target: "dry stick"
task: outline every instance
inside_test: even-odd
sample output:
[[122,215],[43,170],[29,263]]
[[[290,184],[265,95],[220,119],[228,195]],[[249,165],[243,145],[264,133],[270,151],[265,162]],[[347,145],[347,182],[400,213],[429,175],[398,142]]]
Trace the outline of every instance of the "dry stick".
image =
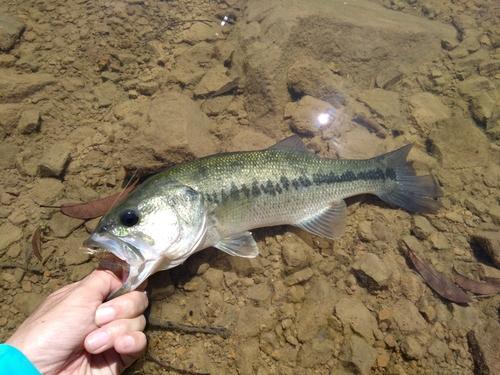
[[204,19],[191,19],[187,20],[173,20],[170,25],[182,24],[192,22],[201,22],[209,26],[209,22],[210,23],[216,22],[214,20]]
[[384,139],[387,137],[387,133],[385,129],[375,121],[367,117],[365,114],[360,112],[361,113],[355,113],[352,119],[352,121],[353,121],[362,126],[375,133],[377,137]]
[[167,25],[156,32],[156,37],[163,32],[171,27],[191,22],[199,22],[203,23],[208,26],[215,21],[206,19],[199,19],[201,20],[195,19],[191,19],[189,20],[172,20],[167,23]]
[[187,325],[170,321],[163,320],[151,317],[148,317],[148,322],[150,326],[168,330],[172,330],[177,331],[188,333],[201,333],[218,335],[224,338],[228,338],[231,334],[231,331],[228,329],[220,327],[198,326]]
[[200,373],[187,370],[178,369],[173,367],[169,365],[166,365],[162,363],[158,360],[152,357],[148,354],[146,354],[145,359],[152,362],[156,364],[162,368],[168,371],[174,371],[180,374],[191,375],[211,375],[208,373]]
[[235,79],[221,87],[221,88],[212,94],[207,97],[201,104],[200,107],[204,105],[206,101],[215,97],[223,95],[233,90],[238,87],[240,79],[240,77],[236,77]]
[[24,265],[19,263],[11,262],[0,262],[0,268],[20,268],[29,271],[36,272],[40,272],[42,271],[41,267],[29,267],[28,265]]
[[[225,328],[212,327],[202,326],[192,326],[154,318],[152,317],[148,317],[148,324],[152,327],[183,332],[188,333],[199,333],[214,334],[222,336],[224,338],[228,338],[232,332]],[[153,358],[148,352],[145,357],[149,361],[153,362],[162,368],[168,371],[173,371],[177,372],[181,374],[192,375],[210,375],[206,373],[200,373],[187,370],[183,370],[175,368],[169,365],[165,365],[158,360]]]

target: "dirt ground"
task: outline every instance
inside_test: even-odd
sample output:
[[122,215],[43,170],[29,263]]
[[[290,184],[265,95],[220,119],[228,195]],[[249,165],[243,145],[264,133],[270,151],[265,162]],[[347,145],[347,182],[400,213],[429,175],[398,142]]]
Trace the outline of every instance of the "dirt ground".
[[[47,294],[90,273],[97,265],[81,245],[98,221],[72,219],[45,205],[88,201],[119,192],[133,174],[145,176],[177,163],[220,152],[265,148],[294,133],[301,136],[310,150],[322,157],[367,158],[413,142],[410,158],[419,174],[433,173],[443,190],[442,209],[435,215],[413,215],[368,196],[348,199],[348,225],[345,237],[332,242],[291,227],[264,228],[253,231],[261,253],[256,259],[237,259],[215,249],[203,250],[180,267],[151,276],[150,316],[184,325],[227,328],[230,336],[148,328],[148,353],[127,370],[127,374],[500,374],[500,357],[493,344],[500,340],[499,295],[473,296],[470,304],[449,303],[429,288],[407,257],[408,246],[451,279],[453,267],[471,279],[500,278],[500,7],[497,0],[422,1],[254,0],[250,1],[68,0],[5,0],[0,3],[0,282],[0,340],[5,341]],[[42,232],[41,263],[32,254],[31,236],[39,226]],[[318,113],[327,114],[326,121],[317,121]]]

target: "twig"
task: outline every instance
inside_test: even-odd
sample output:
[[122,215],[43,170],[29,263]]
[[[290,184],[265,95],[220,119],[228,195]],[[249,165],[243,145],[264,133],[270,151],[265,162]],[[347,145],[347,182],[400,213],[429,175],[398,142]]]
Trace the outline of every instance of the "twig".
[[195,372],[188,370],[184,370],[175,368],[169,365],[166,365],[162,363],[158,360],[152,357],[148,354],[146,354],[145,359],[152,362],[156,364],[162,368],[168,371],[174,371],[180,374],[191,375],[211,375],[208,373],[201,373]]
[[168,21],[167,25],[156,32],[156,36],[157,36],[162,33],[166,30],[174,26],[183,24],[191,22],[200,22],[206,24],[207,26],[211,26],[210,25],[209,23],[213,23],[214,21],[213,20],[203,19],[197,20],[199,19],[191,19],[187,20],[172,20]]
[[387,137],[387,133],[385,129],[383,127],[373,120],[369,118],[363,113],[359,112],[361,113],[357,113],[353,116],[352,121],[366,128],[370,131],[375,133],[377,137],[384,139]]
[[170,321],[163,320],[151,317],[149,317],[148,322],[151,327],[161,328],[161,329],[177,331],[188,333],[201,333],[218,335],[224,338],[228,338],[231,334],[230,330],[225,328],[219,327],[201,326],[197,326],[187,325]]
[[43,268],[39,267],[29,267],[28,265],[24,265],[19,263],[11,262],[0,262],[0,268],[19,268],[30,271],[35,272],[41,272]]

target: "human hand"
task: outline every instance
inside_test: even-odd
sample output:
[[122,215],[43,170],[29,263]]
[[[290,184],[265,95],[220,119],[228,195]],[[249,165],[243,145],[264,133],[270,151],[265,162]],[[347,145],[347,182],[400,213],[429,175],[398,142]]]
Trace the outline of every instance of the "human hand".
[[21,351],[43,375],[62,374],[119,374],[142,354],[146,347],[146,338],[143,332],[146,322],[143,312],[147,308],[148,300],[144,292],[137,290],[103,303],[109,294],[121,286],[121,280],[109,270],[98,269],[81,281],[68,285],[49,295],[6,342]]

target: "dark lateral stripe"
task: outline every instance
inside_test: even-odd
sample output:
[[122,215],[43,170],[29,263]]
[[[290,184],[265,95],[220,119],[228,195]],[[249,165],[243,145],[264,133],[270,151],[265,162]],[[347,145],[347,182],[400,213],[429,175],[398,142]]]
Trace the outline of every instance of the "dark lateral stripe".
[[269,194],[273,196],[275,196],[277,192],[271,180],[268,179],[266,183],[266,185],[261,185],[261,189],[264,194]]
[[290,182],[286,176],[281,176],[280,178],[281,186],[282,186],[284,190],[288,190],[290,186]]
[[311,174],[312,179],[305,174],[295,179],[290,179],[285,176],[281,176],[278,181],[273,182],[270,178],[264,183],[254,180],[250,188],[243,184],[239,188],[233,181],[229,191],[221,189],[219,194],[214,192],[205,194],[205,198],[207,202],[217,204],[226,201],[230,196],[234,201],[244,197],[248,199],[251,197],[257,197],[261,195],[268,195],[275,196],[291,189],[297,190],[315,185],[327,185],[337,183],[342,183],[359,181],[396,179],[396,171],[391,168],[384,170],[380,168],[377,168],[355,173],[351,171],[347,171],[341,174],[336,174],[332,172],[325,173],[321,172]]
[[386,171],[386,178],[392,180],[396,180],[397,178],[396,171],[392,168],[388,168]]
[[235,183],[233,181],[231,184],[230,192],[230,196],[234,199],[238,200],[239,198],[239,191]]
[[260,188],[259,187],[258,181],[254,180],[252,184],[251,194],[255,197],[261,195],[262,193]]
[[247,199],[250,197],[251,190],[250,192],[250,190],[244,183],[241,188],[241,190],[244,194]]
[[396,174],[394,169],[388,169],[385,171],[379,168],[370,170],[364,171],[357,173],[350,171],[345,172],[339,175],[333,172],[325,173],[314,173],[312,176],[314,184],[319,185],[324,184],[328,184],[350,182],[361,180],[367,181],[370,180],[375,180],[396,179]]

